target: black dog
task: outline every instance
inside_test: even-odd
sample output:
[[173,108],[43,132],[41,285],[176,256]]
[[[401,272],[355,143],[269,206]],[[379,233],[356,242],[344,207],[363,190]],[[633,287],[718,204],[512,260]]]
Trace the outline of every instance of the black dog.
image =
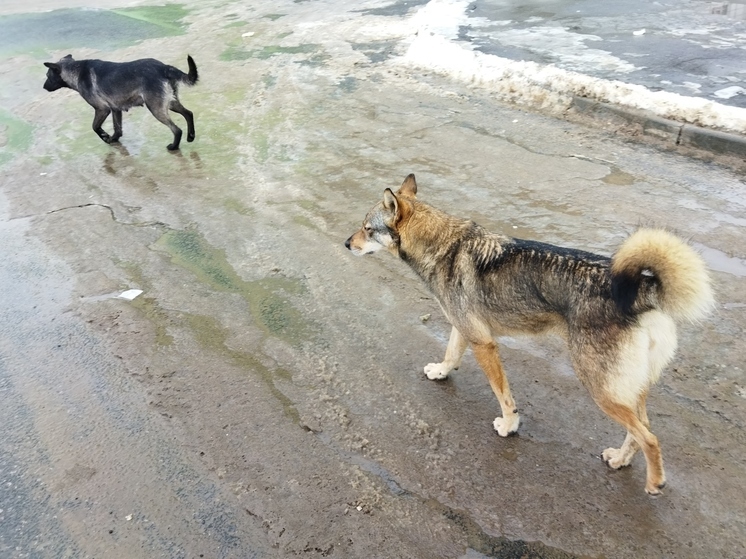
[[[94,59],[75,61],[70,54],[55,63],[43,63],[48,69],[44,90],[51,91],[66,87],[76,90],[95,110],[92,128],[105,143],[116,143],[122,135],[122,112],[144,104],[157,120],[168,126],[174,134],[174,141],[167,146],[167,150],[178,150],[183,131],[169,117],[168,110],[179,113],[187,120],[187,141],[192,142],[195,137],[193,113],[181,105],[178,96],[178,84],[194,85],[198,79],[197,67],[191,56],[187,56],[189,70],[188,75],[177,68],[153,59],[143,59],[130,62],[118,63]],[[111,137],[100,127],[111,112],[113,116],[114,133]]]

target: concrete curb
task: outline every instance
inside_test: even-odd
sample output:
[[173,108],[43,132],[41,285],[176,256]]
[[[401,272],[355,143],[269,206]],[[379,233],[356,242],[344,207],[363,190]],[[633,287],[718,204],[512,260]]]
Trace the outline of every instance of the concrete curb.
[[640,128],[643,134],[657,138],[673,148],[679,146],[686,146],[709,152],[713,154],[746,158],[746,136],[713,130],[662,118],[645,111],[607,104],[576,96],[573,100],[571,106],[580,114],[598,118],[612,118],[621,119]]

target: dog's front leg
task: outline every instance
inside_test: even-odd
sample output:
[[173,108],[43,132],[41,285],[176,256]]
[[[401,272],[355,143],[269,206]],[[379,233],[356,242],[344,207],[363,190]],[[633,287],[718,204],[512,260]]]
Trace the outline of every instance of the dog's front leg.
[[110,143],[111,139],[108,133],[107,133],[102,129],[102,125],[110,113],[110,109],[106,108],[105,109],[95,108],[95,112],[94,119],[92,125],[94,131],[105,143]]
[[114,133],[109,140],[109,143],[113,143],[117,142],[122,135],[122,110],[113,109],[112,112],[112,118],[114,130]]
[[467,346],[467,342],[456,327],[452,327],[449,341],[443,362],[439,363],[431,363],[424,367],[424,371],[427,377],[432,380],[439,380],[447,378],[448,374],[454,369],[458,369],[463,355]]
[[498,400],[502,411],[502,416],[495,419],[493,423],[494,428],[500,436],[505,437],[517,431],[520,422],[520,418],[510,391],[509,385],[501,363],[496,343],[492,341],[488,343],[471,343],[477,361],[483,369]]

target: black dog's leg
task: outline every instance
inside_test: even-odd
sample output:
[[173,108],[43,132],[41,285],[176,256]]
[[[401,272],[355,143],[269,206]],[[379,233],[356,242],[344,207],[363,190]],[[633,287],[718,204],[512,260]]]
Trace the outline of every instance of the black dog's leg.
[[187,141],[192,142],[195,138],[195,128],[194,124],[193,113],[181,105],[180,101],[177,99],[175,99],[170,102],[169,109],[182,115],[186,119],[188,128],[187,135]]
[[95,133],[106,143],[110,143],[111,139],[108,133],[105,132],[101,127],[104,122],[111,112],[109,108],[103,109],[96,108],[93,122],[92,127]]
[[174,135],[174,142],[170,144],[166,147],[170,151],[178,150],[182,134],[182,130],[171,120],[168,114],[168,105],[158,105],[154,106],[146,102],[146,106],[157,120],[168,126]]
[[117,142],[122,135],[122,110],[112,109],[112,117],[114,129],[114,134],[110,137],[109,143],[113,143]]

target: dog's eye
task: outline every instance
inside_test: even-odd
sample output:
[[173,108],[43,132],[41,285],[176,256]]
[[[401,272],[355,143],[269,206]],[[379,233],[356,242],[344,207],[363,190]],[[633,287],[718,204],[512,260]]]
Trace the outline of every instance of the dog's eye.
[[364,229],[367,235],[369,235],[369,236],[373,234],[373,229],[370,227],[364,227]]

